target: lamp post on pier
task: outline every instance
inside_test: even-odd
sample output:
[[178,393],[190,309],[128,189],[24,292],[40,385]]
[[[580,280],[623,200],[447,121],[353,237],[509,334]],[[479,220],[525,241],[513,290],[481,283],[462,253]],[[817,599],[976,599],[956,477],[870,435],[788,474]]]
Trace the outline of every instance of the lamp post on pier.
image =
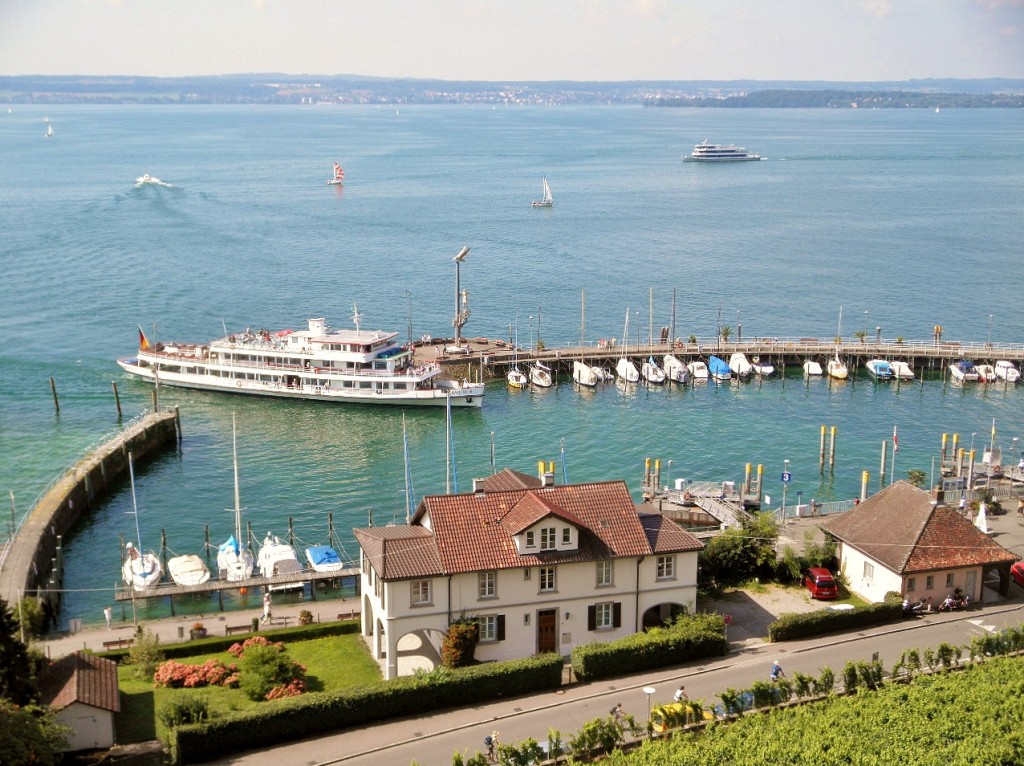
[[456,265],[455,315],[453,319],[453,325],[455,329],[453,347],[456,353],[461,353],[460,340],[461,328],[467,323],[470,313],[468,306],[468,292],[462,293],[460,281],[460,267],[470,249],[465,245],[453,259]]

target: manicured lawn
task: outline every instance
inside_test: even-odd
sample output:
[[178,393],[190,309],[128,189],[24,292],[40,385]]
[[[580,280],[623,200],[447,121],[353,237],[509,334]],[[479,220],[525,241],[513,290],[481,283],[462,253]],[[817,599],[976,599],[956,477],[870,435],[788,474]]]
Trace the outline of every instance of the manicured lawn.
[[[152,681],[134,679],[130,666],[119,666],[119,685],[122,692],[122,710],[116,720],[118,741],[124,743],[145,741],[165,735],[156,713],[170,701],[197,696],[205,697],[212,717],[261,705],[272,705],[276,703],[252,701],[241,690],[212,686],[190,689],[155,688]],[[365,644],[357,633],[286,643],[289,657],[307,667],[307,687],[310,692],[330,692],[379,681],[381,677],[378,665],[371,658]],[[208,659],[219,659],[227,665],[238,661],[226,652],[193,655],[177,661],[192,665],[200,665]]]

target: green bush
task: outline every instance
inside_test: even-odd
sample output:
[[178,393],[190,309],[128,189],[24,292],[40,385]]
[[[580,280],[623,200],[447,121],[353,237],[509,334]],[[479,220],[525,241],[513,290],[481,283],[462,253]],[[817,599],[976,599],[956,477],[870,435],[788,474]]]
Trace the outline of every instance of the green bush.
[[201,722],[209,718],[208,701],[205,696],[195,695],[171,700],[163,705],[157,714],[160,721],[168,730],[180,725]]
[[694,615],[682,615],[669,627],[651,629],[645,633],[637,633],[609,643],[591,643],[576,647],[571,656],[573,671],[581,681],[588,682],[682,663],[690,660],[725,654],[728,649],[722,615],[701,613]]
[[172,730],[168,739],[174,763],[197,763],[271,744],[285,742],[396,717],[421,714],[426,711],[455,706],[464,706],[561,686],[563,660],[558,654],[544,654],[524,659],[498,663],[487,663],[454,671],[442,678],[434,676],[409,676],[334,693],[309,693],[201,723],[180,726]]
[[159,636],[148,630],[140,628],[135,635],[133,645],[128,651],[128,663],[132,666],[135,677],[141,680],[151,680],[158,666],[165,658],[160,646]]
[[252,645],[245,649],[239,664],[240,687],[252,700],[263,700],[276,687],[289,685],[296,677],[297,668],[286,652],[271,644],[266,645]]
[[784,614],[769,625],[769,639],[774,642],[801,639],[834,631],[839,631],[896,621],[903,618],[902,607],[902,599],[897,603],[893,602],[856,607],[851,610],[838,611],[829,609],[822,609],[807,613],[794,614],[790,613]]

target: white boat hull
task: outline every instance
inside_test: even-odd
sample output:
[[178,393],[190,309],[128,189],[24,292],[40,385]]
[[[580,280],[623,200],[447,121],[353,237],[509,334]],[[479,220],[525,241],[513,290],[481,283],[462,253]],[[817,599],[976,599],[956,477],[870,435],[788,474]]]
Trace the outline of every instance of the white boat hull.
[[690,375],[689,369],[686,365],[673,355],[669,354],[663,357],[663,368],[668,379],[676,383],[684,385],[689,381]]
[[821,376],[823,373],[820,363],[812,360],[808,360],[804,362],[803,369],[805,376]]
[[1021,376],[1019,370],[1010,362],[1006,360],[1000,360],[995,363],[995,373],[998,378],[1009,383],[1015,383],[1019,381]]
[[730,358],[728,364],[732,373],[738,377],[747,377],[753,372],[753,368],[744,353],[733,353]]
[[229,581],[245,580],[252,577],[255,566],[254,557],[248,550],[242,549],[237,554],[232,551],[219,551],[217,559],[219,578]]
[[577,384],[588,387],[596,387],[600,379],[594,368],[582,362],[573,361],[573,379]]
[[980,382],[994,382],[996,379],[995,369],[992,365],[984,364],[976,365],[976,368]]
[[[388,378],[367,376],[362,380],[369,384],[367,388],[343,387],[342,382],[352,379],[321,372],[312,374],[297,370],[279,374],[277,382],[216,376],[210,368],[200,372],[179,372],[161,368],[158,374],[160,385],[208,391],[286,399],[295,399],[366,404],[395,404],[407,406],[444,406],[450,396],[452,407],[482,407],[485,385],[445,380],[432,380],[427,388],[415,388],[418,377],[410,375],[405,382],[393,376]],[[153,367],[139,364],[139,356],[118,359],[117,363],[125,372],[149,381],[155,381],[157,377]],[[319,379],[337,384],[325,386],[316,384]],[[403,390],[395,389],[395,385],[411,386]],[[292,385],[287,384],[286,379],[294,380]]]
[[692,379],[695,382],[707,381],[709,378],[709,372],[705,363],[701,361],[694,361],[687,365],[689,371]]
[[976,368],[972,366],[966,369],[961,367],[960,363],[953,363],[949,365],[949,370],[953,379],[959,382],[977,382],[979,378]]
[[641,364],[641,376],[649,383],[658,385],[662,384],[666,381],[666,377],[665,373],[657,364],[652,361],[648,361]]
[[890,364],[894,377],[900,380],[915,380],[915,375],[913,370],[908,363],[901,361],[892,361]]
[[162,566],[158,557],[155,553],[150,552],[142,554],[130,555],[125,561],[122,568],[123,580],[137,592],[145,591],[159,582],[162,576]]
[[827,362],[827,371],[829,376],[835,379],[844,380],[848,378],[848,367],[840,358],[836,357]]
[[167,563],[168,574],[175,584],[186,587],[200,585],[210,580],[210,571],[200,557],[193,554],[186,554],[169,559]]
[[[302,568],[292,547],[286,543],[281,542],[278,538],[268,535],[260,549],[257,559],[260,575],[269,579],[279,575],[302,573]],[[270,584],[266,586],[270,591],[278,591],[304,588],[304,580],[282,583]]]
[[639,381],[640,374],[637,368],[633,362],[624,357],[617,362],[616,371],[618,378],[623,380],[628,383],[634,383]]
[[529,377],[517,367],[515,367],[507,373],[507,382],[510,387],[520,389],[526,388],[529,383]]
[[553,384],[553,380],[549,368],[541,363],[533,365],[530,369],[530,382],[534,385],[543,388],[550,388]]
[[875,359],[866,362],[865,367],[868,373],[877,380],[891,380],[894,376],[892,369],[888,362],[884,360]]

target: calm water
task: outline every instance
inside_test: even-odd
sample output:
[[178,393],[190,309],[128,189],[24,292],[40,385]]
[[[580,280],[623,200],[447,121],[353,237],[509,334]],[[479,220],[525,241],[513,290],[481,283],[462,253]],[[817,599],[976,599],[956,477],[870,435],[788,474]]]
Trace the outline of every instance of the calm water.
[[[473,248],[460,272],[473,312],[465,334],[506,338],[518,315],[519,342],[579,343],[581,290],[586,292],[586,341],[621,336],[625,311],[646,339],[652,287],[655,328],[670,323],[672,291],[677,290],[677,335],[712,340],[719,320],[748,336],[833,337],[842,304],[844,336],[881,326],[883,337],[930,338],[933,325],[943,324],[946,340],[1024,342],[1022,235],[1024,231],[1024,112],[1005,110],[886,111],[720,110],[433,107],[415,108],[67,107],[0,114],[0,465],[0,490],[13,492],[21,515],[60,470],[117,427],[110,381],[117,380],[128,418],[149,406],[150,388],[123,377],[113,360],[135,349],[138,324],[156,339],[204,340],[241,327],[299,327],[312,315],[345,327],[356,302],[367,326],[441,335],[448,333],[454,298],[453,257],[465,243]],[[645,456],[672,459],[672,478],[741,479],[745,462],[766,464],[766,490],[777,498],[782,460],[791,460],[791,497],[844,498],[857,494],[861,469],[878,470],[880,443],[900,424],[899,476],[912,467],[929,472],[943,431],[986,442],[994,418],[1003,447],[1024,436],[1024,388],[954,387],[937,380],[901,386],[791,378],[722,388],[574,391],[568,383],[543,393],[513,392],[491,384],[483,411],[455,413],[456,477],[461,491],[490,470],[492,432],[497,464],[532,473],[538,459],[559,460],[563,443],[569,481],[625,478],[638,493]],[[137,482],[144,544],[155,547],[164,529],[173,553],[202,551],[204,524],[218,544],[232,529],[231,412],[238,413],[242,502],[256,534],[285,533],[289,516],[301,543],[325,542],[330,511],[347,552],[355,553],[351,526],[404,520],[401,411],[262,401],[164,389],[164,403],[181,405],[186,438],[182,450],[142,469]],[[87,519],[68,542],[68,596],[63,616],[97,621],[117,579],[119,535],[134,536],[127,488]],[[440,412],[407,412],[415,494],[445,491],[444,415]],[[702,139],[742,144],[770,159],[726,166],[683,165],[680,155]],[[823,478],[817,471],[818,431],[823,423],[840,429],[836,472]],[[531,209],[545,175],[557,201],[553,210]],[[335,159],[346,168],[343,189],[324,186]],[[54,416],[48,377],[57,380],[62,414]],[[135,186],[144,172],[170,184]],[[210,611],[206,599],[177,608]],[[150,604],[143,615],[164,613],[167,604]],[[46,141],[44,114],[57,134]]]

